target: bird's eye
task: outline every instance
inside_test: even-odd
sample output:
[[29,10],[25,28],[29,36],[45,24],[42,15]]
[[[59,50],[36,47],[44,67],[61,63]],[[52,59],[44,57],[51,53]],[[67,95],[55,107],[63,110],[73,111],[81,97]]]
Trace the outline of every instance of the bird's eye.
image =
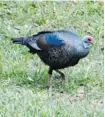
[[93,39],[89,38],[88,37],[88,41],[91,41]]

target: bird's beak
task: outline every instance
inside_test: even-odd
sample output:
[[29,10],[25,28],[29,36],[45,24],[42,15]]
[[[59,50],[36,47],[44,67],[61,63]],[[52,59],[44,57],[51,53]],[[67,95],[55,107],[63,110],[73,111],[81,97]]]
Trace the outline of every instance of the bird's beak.
[[93,40],[89,42],[91,43],[90,44],[94,45],[94,40]]

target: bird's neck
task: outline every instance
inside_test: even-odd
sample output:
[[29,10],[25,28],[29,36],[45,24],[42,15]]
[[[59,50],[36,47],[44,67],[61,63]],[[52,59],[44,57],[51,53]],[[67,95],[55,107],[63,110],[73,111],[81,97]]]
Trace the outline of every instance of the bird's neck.
[[80,46],[78,49],[78,53],[80,54],[78,54],[80,58],[82,58],[88,55],[89,51],[89,47],[87,43],[83,43],[83,46]]
[[89,48],[89,44],[84,42],[83,45],[84,48],[87,49]]

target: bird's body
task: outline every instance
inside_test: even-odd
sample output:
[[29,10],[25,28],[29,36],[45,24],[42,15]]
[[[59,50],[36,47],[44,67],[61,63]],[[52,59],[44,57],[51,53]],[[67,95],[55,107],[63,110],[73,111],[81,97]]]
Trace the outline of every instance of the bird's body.
[[[57,70],[60,69],[65,68],[71,66],[73,66],[77,64],[81,58],[83,58],[88,55],[89,51],[89,46],[88,39],[90,39],[92,38],[88,36],[88,38],[82,40],[82,38],[76,34],[72,32],[68,31],[67,31],[61,30],[63,31],[47,31],[39,32],[38,34],[28,37],[24,38],[24,37],[17,38],[13,38],[13,42],[15,43],[19,43],[27,46],[30,50],[29,52],[33,53],[33,54],[37,53],[41,60],[50,67],[49,72],[49,74],[52,74],[52,71],[55,70],[58,72]],[[63,74],[59,71],[61,75]]]

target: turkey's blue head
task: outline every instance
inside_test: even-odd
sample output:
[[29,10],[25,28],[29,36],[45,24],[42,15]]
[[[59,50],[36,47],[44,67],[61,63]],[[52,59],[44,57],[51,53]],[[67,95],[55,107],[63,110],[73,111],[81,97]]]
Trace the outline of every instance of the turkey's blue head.
[[89,48],[87,47],[91,44],[93,44],[93,40],[94,40],[92,36],[86,36],[88,35],[84,36],[83,40],[84,44],[84,47],[87,48]]

